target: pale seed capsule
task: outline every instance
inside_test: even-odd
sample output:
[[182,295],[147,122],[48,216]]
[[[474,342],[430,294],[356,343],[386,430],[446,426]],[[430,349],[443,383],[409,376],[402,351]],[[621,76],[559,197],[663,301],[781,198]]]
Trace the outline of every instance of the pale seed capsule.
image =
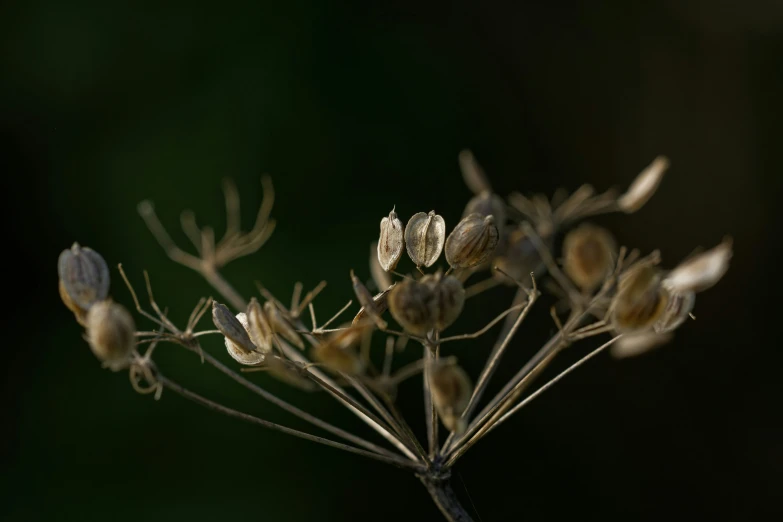
[[454,268],[468,268],[477,266],[483,263],[494,253],[498,242],[499,234],[495,222],[494,216],[490,215],[483,217],[477,213],[473,213],[462,219],[448,237],[445,242],[445,256],[450,266]]
[[401,256],[404,244],[403,235],[403,226],[396,213],[393,208],[388,217],[383,218],[380,225],[380,235],[377,248],[377,252],[378,260],[383,270],[387,272],[395,268]]
[[[388,310],[388,300],[390,292],[397,285],[395,283],[385,290],[372,297],[372,300],[375,312],[380,316]],[[356,325],[366,317],[368,317],[368,313],[365,307],[362,307],[352,321],[352,325]]]
[[445,219],[431,211],[427,214],[420,212],[411,217],[406,226],[404,235],[408,255],[417,267],[429,267],[433,265],[440,255],[444,245],[445,237]]
[[[83,311],[88,311],[94,303],[105,300],[108,296],[110,283],[110,277],[107,264],[100,254],[87,247],[82,248],[78,243],[74,243],[71,248],[63,251],[60,255],[58,261],[58,273],[62,286],[61,295],[67,295],[71,303]],[[72,307],[66,301],[66,306]]]
[[434,299],[431,301],[433,309],[433,326],[440,332],[452,324],[459,316],[463,310],[465,299],[465,293],[462,283],[455,277],[450,275],[443,277],[439,274],[423,277],[421,283],[429,285],[432,289]]
[[657,189],[669,164],[668,159],[663,156],[659,156],[654,159],[652,163],[647,167],[638,175],[624,194],[618,198],[617,202],[620,209],[627,213],[632,213],[640,209],[653,195]]
[[666,307],[661,318],[654,324],[654,329],[656,333],[664,333],[672,331],[681,325],[690,315],[695,303],[695,292],[674,293],[670,291]]
[[443,423],[450,430],[459,431],[460,425],[459,421],[461,415],[467,406],[473,391],[473,387],[470,379],[464,370],[455,364],[435,362],[428,373],[432,394],[433,403],[437,409]]
[[661,269],[646,264],[631,268],[621,279],[618,286],[618,291],[613,300],[611,322],[615,329],[619,332],[630,332],[650,329],[663,315],[669,301],[669,294],[661,284]]
[[312,351],[312,355],[314,359],[324,364],[332,370],[352,375],[361,374],[364,369],[364,365],[356,352],[355,348],[361,341],[364,336],[369,334],[369,329],[365,326],[352,326],[335,333],[326,341],[315,346]]
[[98,359],[102,361],[104,365],[115,371],[122,369],[127,365],[131,351],[135,344],[135,325],[131,314],[122,306],[110,300],[105,300],[92,305],[86,315],[86,325],[87,339],[91,349]]
[[[249,366],[259,366],[267,361],[266,354],[256,350],[247,351],[245,346],[236,343],[226,336],[224,340],[227,351],[232,358],[241,364]],[[236,320],[248,336],[249,323],[246,313],[241,312],[235,316]]]
[[272,301],[265,301],[263,308],[274,332],[282,337],[300,349],[304,349],[304,344],[303,340],[281,313]]
[[584,224],[566,234],[563,244],[563,267],[566,273],[578,287],[585,291],[590,292],[600,285],[612,271],[616,257],[617,246],[612,236],[606,229],[589,224]]
[[719,281],[728,269],[730,260],[732,256],[732,242],[731,238],[726,238],[721,244],[707,251],[688,259],[675,268],[666,276],[665,285],[676,292],[701,291],[708,289]]
[[433,303],[435,296],[431,286],[411,279],[405,279],[396,285],[391,291],[388,298],[389,310],[396,321],[408,332],[415,335],[424,336],[431,330],[434,324],[434,307]]
[[667,333],[659,333],[651,331],[645,331],[625,334],[610,347],[610,352],[613,357],[618,358],[623,358],[637,356],[642,354],[668,342],[671,338],[671,334]]
[[253,297],[250,302],[246,313],[248,325],[247,330],[251,340],[258,350],[263,353],[267,353],[271,352],[273,343],[273,331],[264,311],[258,301]]

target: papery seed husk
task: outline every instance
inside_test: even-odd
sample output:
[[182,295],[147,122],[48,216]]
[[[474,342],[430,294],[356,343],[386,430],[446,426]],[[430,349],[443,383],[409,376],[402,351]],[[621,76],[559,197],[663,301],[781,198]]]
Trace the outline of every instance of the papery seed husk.
[[[224,340],[227,351],[232,358],[241,364],[249,366],[258,366],[264,363],[266,359],[266,354],[260,351],[254,350],[247,351],[245,347],[236,342],[232,341],[228,336],[224,336]],[[246,333],[250,327],[246,313],[241,312],[235,316],[236,320]]]
[[465,299],[465,292],[462,283],[455,277],[451,275],[442,277],[438,274],[434,276],[427,276],[420,281],[431,286],[434,296],[432,303],[433,308],[434,326],[437,330],[442,331],[453,323],[459,316],[463,310]]
[[464,149],[458,154],[458,160],[461,172],[466,185],[474,194],[478,194],[491,191],[491,187],[487,177],[483,169],[476,160],[471,150]]
[[617,254],[617,247],[613,237],[606,229],[589,224],[583,224],[568,233],[563,241],[563,268],[566,273],[578,287],[585,291],[592,291],[602,283],[612,272]]
[[246,315],[242,313],[236,316],[224,305],[216,301],[213,301],[212,312],[213,323],[220,332],[240,350],[246,353],[253,352],[256,348],[251,340],[247,331],[247,322]]
[[659,156],[654,159],[652,163],[641,172],[635,179],[624,194],[618,198],[617,202],[620,209],[627,213],[632,213],[638,210],[653,196],[659,185],[665,172],[668,168],[669,162],[667,158],[663,156]]
[[438,410],[460,416],[469,402],[473,389],[471,380],[463,369],[455,364],[435,362],[429,372],[429,379],[432,392],[432,400]]
[[670,334],[663,334],[650,331],[625,334],[610,347],[610,352],[613,357],[618,358],[626,358],[640,355],[660,346],[672,339]]
[[270,324],[274,332],[278,334],[300,349],[304,349],[304,343],[302,339],[292,326],[286,319],[272,301],[266,301],[263,307]]
[[708,289],[719,281],[727,271],[732,254],[732,240],[728,237],[719,245],[709,250],[688,259],[672,270],[665,278],[665,285],[675,292],[702,291]]
[[108,367],[115,371],[124,368],[128,363],[131,351],[135,345],[135,325],[131,314],[122,306],[110,300],[105,300],[92,305],[86,316],[86,323],[87,339],[91,349],[96,356],[100,360]]
[[408,255],[417,267],[429,267],[433,265],[440,255],[445,241],[445,220],[433,211],[428,213],[420,212],[414,215],[408,222],[405,229],[405,242]]
[[661,318],[667,306],[669,298],[669,293],[661,284],[661,270],[654,266],[648,265],[640,265],[631,268],[622,276],[618,285],[618,291],[612,302],[612,324],[618,332],[629,332],[649,329]]
[[408,332],[415,335],[423,336],[433,328],[435,319],[433,303],[435,295],[431,286],[411,279],[405,279],[395,285],[388,296],[389,311],[397,322]]
[[676,293],[670,292],[666,307],[660,319],[654,325],[655,332],[660,333],[665,333],[670,332],[677,328],[688,319],[695,304],[695,292],[690,292]]
[[378,253],[378,242],[371,244],[370,265],[370,273],[377,290],[382,291],[387,289],[391,286],[393,282],[388,272],[380,264]]
[[264,311],[256,298],[252,298],[248,306],[246,315],[248,323],[247,330],[251,340],[258,350],[264,353],[268,353],[272,350],[273,336],[274,333]]
[[378,261],[382,269],[387,272],[395,268],[401,256],[404,245],[404,236],[402,223],[398,218],[396,213],[393,209],[388,217],[384,217],[381,221],[380,228],[380,235],[377,247],[377,255]]
[[62,251],[58,260],[58,274],[63,286],[63,290],[68,296],[72,303],[84,311],[88,310],[94,303],[105,300],[108,296],[110,284],[110,277],[107,264],[101,255],[87,247],[80,247],[79,243],[74,243],[70,249]]
[[[396,282],[387,289],[375,295],[372,299],[375,312],[380,316],[388,310],[388,298],[391,291],[396,285]],[[355,325],[367,318],[368,314],[364,306],[362,307],[352,321],[352,325]]]
[[498,243],[499,235],[494,216],[490,215],[484,217],[477,213],[473,213],[462,219],[448,237],[445,242],[445,253],[447,261],[452,268],[470,268],[482,264],[492,256]]

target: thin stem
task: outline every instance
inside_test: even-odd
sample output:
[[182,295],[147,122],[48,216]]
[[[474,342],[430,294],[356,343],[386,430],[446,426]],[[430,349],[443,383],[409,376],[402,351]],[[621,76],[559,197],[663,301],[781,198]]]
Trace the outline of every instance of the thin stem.
[[434,502],[448,522],[473,522],[473,520],[467,512],[462,506],[456,496],[447,479],[438,479],[427,476],[419,476],[422,482],[430,494]]
[[173,381],[158,373],[155,377],[157,381],[165,387],[198,404],[217,412],[290,435],[322,444],[393,465],[401,468],[422,471],[423,466],[395,455],[384,455],[375,453],[286,427],[259,418],[221,405],[190,391]]

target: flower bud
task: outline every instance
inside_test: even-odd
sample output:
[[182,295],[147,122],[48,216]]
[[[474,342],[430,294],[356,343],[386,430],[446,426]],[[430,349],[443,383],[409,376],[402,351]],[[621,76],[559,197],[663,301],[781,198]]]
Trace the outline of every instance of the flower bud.
[[635,179],[625,193],[618,198],[617,202],[620,209],[627,213],[633,213],[640,209],[653,195],[657,189],[665,172],[668,168],[669,162],[667,158],[663,156],[659,156],[654,159],[652,163],[641,172]]
[[353,375],[363,373],[364,365],[356,351],[356,347],[365,335],[369,335],[370,329],[365,325],[347,327],[335,333],[326,341],[315,346],[312,351],[313,358],[335,371]]
[[563,268],[566,273],[578,287],[587,292],[591,291],[601,284],[612,271],[615,261],[617,248],[614,239],[606,229],[589,224],[584,224],[566,234],[563,245]]
[[246,314],[247,320],[247,329],[250,339],[259,351],[263,353],[268,353],[272,351],[273,337],[274,333],[265,313],[257,299],[252,298],[248,306]]
[[406,226],[404,235],[408,255],[417,267],[429,267],[433,265],[440,255],[444,245],[445,237],[445,219],[431,211],[427,214],[420,212],[411,217]]
[[494,252],[497,245],[499,236],[494,217],[490,215],[483,217],[477,213],[473,213],[462,219],[448,237],[445,242],[445,253],[447,261],[452,268],[468,268],[480,265],[486,261]]
[[263,308],[273,331],[300,349],[304,350],[304,343],[302,339],[288,321],[282,314],[272,301],[265,301]]
[[91,349],[98,359],[102,361],[104,365],[115,371],[122,369],[127,365],[131,351],[135,345],[135,325],[131,314],[122,306],[110,300],[103,300],[92,305],[86,315],[86,324],[87,340]]
[[380,235],[377,248],[377,252],[378,260],[383,270],[387,272],[395,268],[401,256],[404,244],[403,237],[403,226],[393,208],[388,217],[383,218],[380,225]]
[[460,417],[467,406],[473,391],[472,383],[464,370],[455,364],[446,363],[447,362],[434,362],[428,374],[432,393],[432,400],[444,425],[452,431],[461,431]]
[[611,321],[617,332],[629,332],[645,330],[651,328],[663,315],[669,301],[669,294],[661,284],[662,277],[661,270],[654,266],[644,264],[633,267],[621,277],[618,287],[618,291],[613,300]]
[[65,303],[71,310],[78,309],[85,313],[94,303],[105,300],[108,296],[110,281],[108,266],[101,255],[89,248],[82,248],[75,242],[71,248],[63,251],[60,255],[58,261],[58,273],[61,284],[61,294]]

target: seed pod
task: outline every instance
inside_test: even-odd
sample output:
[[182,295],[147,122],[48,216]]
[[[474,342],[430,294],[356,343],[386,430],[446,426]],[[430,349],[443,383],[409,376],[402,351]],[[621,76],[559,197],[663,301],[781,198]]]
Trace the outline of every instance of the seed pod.
[[640,355],[667,342],[671,339],[671,334],[666,333],[662,334],[651,331],[645,331],[626,334],[615,342],[610,348],[611,355],[616,358],[625,358]]
[[[516,281],[526,284],[531,284],[530,277],[531,272],[538,272],[543,264],[535,245],[523,228],[519,227],[508,232],[504,250],[501,254],[493,259],[492,264],[510,276],[513,280],[499,272],[495,271],[493,275],[506,285],[514,285]],[[551,248],[551,235],[541,239]]]
[[374,299],[372,295],[361,281],[357,278],[352,269],[350,273],[351,276],[353,288],[359,302],[362,306],[362,309],[367,316],[371,318],[380,329],[386,329],[387,324],[380,316],[382,312],[381,312],[376,308]]
[[[267,359],[266,354],[254,349],[250,351],[246,351],[245,346],[236,343],[226,336],[224,340],[227,351],[231,357],[241,364],[249,366],[258,366],[263,364]],[[249,326],[248,319],[246,313],[241,312],[234,317],[248,336]]]
[[420,212],[414,215],[408,222],[405,229],[405,242],[408,255],[418,268],[422,266],[428,267],[432,266],[440,255],[443,248],[445,237],[445,219],[431,211],[427,214]]
[[659,156],[654,159],[652,163],[641,172],[635,179],[625,193],[618,198],[617,202],[620,209],[627,213],[632,213],[640,209],[653,195],[657,189],[665,172],[668,168],[669,162],[667,158],[663,156]]
[[[376,313],[380,316],[388,310],[388,300],[390,292],[396,285],[396,283],[385,290],[372,297],[373,305]],[[352,321],[352,325],[356,325],[366,317],[368,317],[368,312],[363,306]]]
[[606,229],[589,224],[584,224],[566,234],[563,245],[563,267],[566,273],[578,287],[587,292],[592,291],[604,281],[611,273],[616,257],[616,244],[612,236]]
[[365,326],[357,326],[344,329],[337,332],[324,342],[317,345],[313,348],[312,353],[313,358],[335,371],[345,373],[351,375],[361,374],[364,369],[364,365],[356,352],[355,348],[361,341],[364,335],[368,335],[370,330]]
[[676,292],[702,291],[714,285],[727,272],[732,253],[732,242],[731,238],[726,238],[722,243],[715,247],[683,262],[666,276],[665,285]]
[[396,321],[408,332],[415,335],[424,336],[432,329],[434,322],[434,309],[433,302],[435,296],[430,285],[406,278],[395,286],[391,291],[388,298],[389,310]]
[[460,168],[462,175],[467,187],[475,194],[479,194],[483,192],[491,192],[491,187],[483,169],[478,163],[470,150],[465,149],[459,153],[458,158]]
[[463,310],[465,298],[465,293],[462,283],[455,277],[450,275],[443,277],[438,273],[433,276],[427,276],[422,279],[422,283],[431,286],[434,297],[432,301],[433,311],[434,326],[437,330],[441,331],[451,325],[459,316]]
[[[61,295],[66,294],[71,304],[85,312],[95,303],[104,300],[108,297],[110,282],[110,277],[108,267],[101,255],[89,248],[82,248],[78,243],[74,243],[71,248],[63,251],[60,255],[58,261],[58,275],[62,284]],[[66,306],[72,309],[66,301]]]
[[641,331],[651,328],[663,315],[668,304],[669,294],[661,284],[661,270],[654,266],[648,265],[640,265],[630,269],[620,280],[617,293],[613,299],[611,320],[613,325],[618,332],[626,332]]
[[264,311],[258,301],[253,297],[250,302],[246,313],[247,319],[247,330],[251,340],[258,350],[263,353],[268,353],[272,351],[273,335],[273,331]]
[[388,289],[392,284],[392,280],[389,274],[383,268],[380,263],[378,253],[378,243],[371,244],[370,265],[370,270],[371,276],[376,287],[380,291]]
[[664,333],[671,332],[682,324],[689,316],[695,304],[695,292],[674,293],[669,292],[669,298],[665,309],[662,316],[654,325],[654,329],[656,333]]
[[434,362],[428,373],[432,394],[433,403],[437,409],[442,421],[446,427],[453,431],[460,431],[460,416],[468,405],[473,389],[470,379],[463,369],[455,364],[440,362]]
[[470,268],[484,263],[494,252],[497,245],[499,236],[494,217],[490,215],[483,217],[477,213],[473,213],[462,219],[448,237],[445,242],[445,253],[447,261],[452,268]]
[[58,288],[61,299],[68,309],[72,311],[76,317],[77,321],[80,325],[86,326],[85,322],[87,313],[79,307],[72,301],[70,297],[67,293],[64,286],[62,280],[58,280]]
[[380,264],[384,271],[389,271],[395,268],[401,256],[404,244],[403,235],[403,226],[396,213],[393,208],[388,217],[382,218],[380,226],[380,235],[377,250],[377,256]]
[[104,300],[92,305],[86,316],[86,324],[87,340],[93,353],[108,367],[115,371],[122,369],[127,365],[131,351],[135,344],[135,325],[131,314],[122,306],[110,300]]
[[272,301],[265,301],[263,308],[274,333],[278,334],[301,350],[304,349],[304,343],[300,336],[282,314]]
[[506,208],[506,204],[502,198],[496,194],[489,192],[483,192],[470,199],[463,212],[463,219],[471,214],[476,213],[483,217],[491,215],[495,217],[495,225],[501,234],[506,221],[507,213]]

